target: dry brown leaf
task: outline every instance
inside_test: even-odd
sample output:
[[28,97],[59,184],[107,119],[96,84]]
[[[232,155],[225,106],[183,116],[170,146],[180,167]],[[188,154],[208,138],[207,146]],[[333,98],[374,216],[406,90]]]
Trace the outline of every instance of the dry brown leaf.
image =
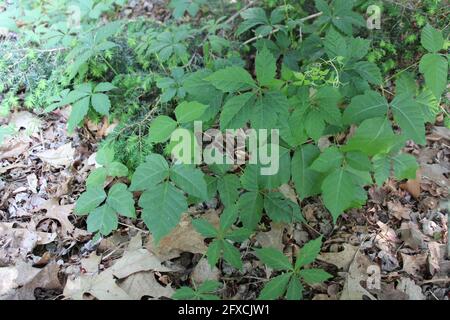
[[409,179],[404,183],[400,185],[400,188],[407,191],[416,199],[420,198],[421,189],[420,184],[421,186],[421,176],[420,169],[418,169],[416,174],[416,178],[414,179]]
[[59,267],[54,263],[46,265],[44,268],[34,268],[25,262],[19,261],[15,266],[0,268],[0,300],[35,300],[34,292],[36,288],[52,289],[56,290],[62,288],[58,278]]
[[401,279],[396,289],[400,291],[405,293],[407,295],[409,300],[424,300],[426,299],[422,292],[422,290],[420,286],[416,285],[414,281],[408,278],[401,278]]
[[445,259],[446,244],[441,244],[435,241],[433,241],[428,243],[429,254],[429,258],[428,260],[430,272],[433,275],[440,270],[441,261]]
[[271,230],[270,230],[266,232],[258,232],[256,235],[256,240],[260,243],[262,247],[272,247],[277,249],[283,252],[284,246],[282,239],[284,231],[286,227],[284,224],[272,223],[271,224]]
[[401,238],[405,243],[407,245],[411,248],[415,250],[426,247],[425,246],[425,237],[422,233],[418,228],[416,224],[412,222],[403,222],[400,227],[400,232]]
[[409,255],[402,253],[401,254],[401,255],[403,263],[403,268],[402,270],[409,274],[413,276],[419,276],[424,273],[422,272],[424,271],[428,255],[426,253],[414,255]]
[[40,221],[44,219],[50,219],[55,220],[60,223],[62,233],[64,236],[68,236],[72,237],[76,239],[80,239],[90,234],[87,231],[77,228],[73,225],[69,218],[73,214],[74,204],[64,205],[60,205],[58,199],[52,198],[43,203],[36,211],[42,210],[46,210],[45,216]]
[[155,272],[138,272],[131,275],[119,283],[119,287],[125,291],[132,299],[136,300],[140,300],[144,296],[148,296],[156,299],[158,298],[165,297],[170,298],[175,291],[172,289],[170,285],[164,286],[159,283],[155,278]]
[[26,135],[31,136],[37,136],[38,131],[42,124],[42,121],[34,115],[27,111],[21,111],[12,114],[10,119],[9,124],[14,126],[17,130],[22,129]]
[[99,265],[101,262],[102,257],[97,255],[95,251],[94,251],[88,256],[90,257],[81,259],[81,266],[83,270],[87,273],[93,274],[98,273],[99,269]]
[[134,273],[142,271],[156,271],[165,272],[174,271],[170,268],[166,267],[162,265],[162,261],[160,260],[152,253],[145,248],[142,248],[142,242],[141,235],[139,234],[133,238],[128,247],[121,258],[115,262],[111,268],[112,272],[117,278],[122,279]]
[[88,294],[100,300],[132,300],[132,298],[121,288],[116,284],[111,268],[105,271],[95,275],[84,275],[76,277],[69,277],[64,288],[63,295],[67,298],[75,300],[83,300],[89,298]]
[[401,204],[399,201],[392,201],[388,202],[388,209],[389,213],[397,219],[400,220],[404,219],[406,220],[410,220],[410,209]]
[[368,276],[367,271],[368,267],[372,264],[370,260],[362,253],[358,250],[353,261],[350,265],[348,273],[347,272],[344,286],[339,300],[362,300],[364,295],[375,301],[377,299],[365,289],[361,286],[360,281],[366,281]]
[[196,283],[194,284],[200,284],[208,280],[213,280],[218,281],[220,276],[220,272],[218,268],[214,266],[212,269],[210,265],[207,260],[208,259],[202,258],[197,264],[194,268],[194,269],[191,275],[191,279]]
[[27,254],[33,250],[36,245],[40,245],[47,244],[54,241],[56,237],[56,233],[50,233],[33,231],[23,228],[14,228],[15,223],[4,223],[0,222],[0,244],[2,244],[0,248],[0,256],[10,257],[13,261],[15,257],[21,257],[25,258]]
[[450,171],[442,164],[422,164],[421,174],[423,179],[427,179],[432,182],[433,182],[442,187],[450,188],[450,183],[449,179],[444,176],[444,174],[448,174]]
[[[189,215],[184,214],[178,226],[166,236],[160,240],[159,244],[155,245],[151,236],[149,236],[149,239],[146,245],[147,249],[154,253],[162,261],[170,260],[179,256],[183,252],[188,252],[201,254],[205,254],[207,250],[207,247],[204,242],[204,238],[193,228]],[[201,216],[214,225],[218,227],[219,219],[215,210],[211,210]]]
[[358,247],[350,245],[351,244],[343,243],[343,250],[338,252],[325,252],[320,254],[317,259],[336,266],[344,271],[348,271],[350,265],[354,259],[356,254],[358,251]]
[[75,149],[71,147],[71,143],[68,143],[61,146],[56,149],[50,149],[37,154],[36,156],[40,158],[42,161],[47,163],[55,167],[70,166],[74,160]]

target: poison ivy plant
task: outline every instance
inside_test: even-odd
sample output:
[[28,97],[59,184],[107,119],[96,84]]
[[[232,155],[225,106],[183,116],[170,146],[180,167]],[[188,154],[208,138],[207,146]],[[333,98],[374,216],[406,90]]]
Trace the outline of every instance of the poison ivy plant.
[[304,288],[303,283],[311,285],[325,281],[333,276],[320,268],[304,268],[312,263],[320,252],[322,241],[322,236],[305,244],[297,253],[295,263],[292,263],[283,253],[276,249],[268,247],[267,248],[255,249],[255,255],[270,268],[276,271],[282,271],[283,273],[275,277],[266,283],[258,298],[260,300],[270,300],[277,299],[283,296],[289,300],[302,300]]
[[145,162],[138,167],[133,175],[130,187],[130,191],[144,191],[139,200],[139,204],[143,209],[141,216],[145,223],[152,233],[156,242],[169,233],[179,222],[183,213],[187,211],[188,205],[185,193],[203,200],[207,200],[207,187],[202,170],[196,169],[193,165],[177,164],[170,167],[164,157],[158,154],[151,154],[146,158]]

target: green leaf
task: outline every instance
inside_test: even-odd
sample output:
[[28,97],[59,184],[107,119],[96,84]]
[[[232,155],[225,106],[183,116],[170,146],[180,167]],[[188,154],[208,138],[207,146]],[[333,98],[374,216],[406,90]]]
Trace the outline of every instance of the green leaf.
[[160,115],[153,120],[150,125],[148,132],[149,137],[148,141],[154,143],[159,143],[167,141],[170,137],[170,136],[177,126],[176,121],[169,117],[164,115]]
[[203,236],[207,238],[215,238],[219,235],[216,229],[211,223],[204,219],[194,219],[196,220],[192,220],[192,224],[195,230]]
[[425,81],[426,86],[431,90],[436,98],[439,99],[444,91],[447,85],[448,73],[448,61],[443,56],[436,54],[428,53],[421,58],[419,66],[419,71],[424,75]]
[[314,160],[310,167],[310,169],[314,170],[318,172],[325,173],[333,169],[340,167],[344,158],[342,154],[336,146],[330,146],[322,152],[318,158]]
[[346,145],[341,148],[342,151],[360,151],[370,156],[380,153],[387,153],[392,147],[394,145],[397,138],[395,134],[393,133],[391,125],[387,118],[373,118],[371,119],[364,120],[356,130],[355,134],[350,138]]
[[225,261],[226,261],[232,266],[238,269],[242,269],[242,263],[240,254],[239,250],[227,241],[223,241],[223,257]]
[[295,276],[293,276],[290,280],[287,290],[286,294],[286,298],[289,300],[301,300],[303,297],[303,287],[299,279]]
[[113,162],[114,158],[114,151],[111,147],[107,146],[105,146],[98,150],[96,154],[96,162],[101,165],[106,166]]
[[152,154],[147,157],[145,162],[138,166],[132,178],[130,189],[132,191],[141,191],[146,190],[156,185],[161,182],[169,176],[169,167],[164,157],[158,154]]
[[188,207],[186,200],[182,192],[169,183],[165,182],[156,186],[150,190],[145,191],[141,196],[139,203],[143,210],[141,215],[146,225],[152,233],[155,240],[157,242],[175,228],[179,223],[182,213],[186,211]]
[[115,183],[110,189],[108,193],[107,204],[117,212],[121,215],[132,218],[136,218],[133,195],[129,192],[126,185],[122,183]]
[[103,188],[105,182],[107,177],[107,171],[104,167],[100,167],[91,172],[86,181],[86,187],[89,188],[93,187],[98,188]]
[[106,198],[106,194],[103,188],[90,188],[80,195],[76,203],[74,211],[77,214],[82,215],[87,214],[100,205]]
[[198,287],[197,292],[200,293],[210,293],[215,291],[219,289],[222,285],[220,282],[212,280],[207,280],[204,282]]
[[330,59],[334,59],[336,57],[347,57],[348,55],[347,47],[345,39],[342,35],[333,28],[330,28],[325,37],[324,44],[325,51]]
[[240,181],[236,175],[232,174],[227,174],[222,177],[219,180],[217,187],[221,200],[225,207],[231,206],[236,203],[239,195]]
[[216,88],[224,92],[235,92],[252,88],[256,88],[256,84],[251,76],[246,70],[241,67],[235,66],[231,66],[220,70],[207,77],[206,80],[211,82]]
[[102,115],[108,115],[111,105],[109,98],[106,94],[100,93],[96,93],[92,95],[91,100],[92,105],[95,110]]
[[89,108],[90,97],[85,97],[73,104],[71,113],[68,120],[67,124],[68,130],[69,132],[73,132],[73,131],[84,118],[87,115]]
[[248,164],[246,167],[243,174],[240,179],[242,187],[247,190],[250,191],[257,191],[261,189],[262,189],[262,184],[260,172],[260,167],[257,165]]
[[443,48],[444,44],[444,38],[442,34],[442,31],[440,31],[434,28],[429,24],[428,24],[422,29],[421,34],[421,43],[424,48],[428,51],[432,53],[435,53],[439,51]]
[[322,180],[322,175],[319,173],[309,168],[309,167],[313,162],[320,154],[320,150],[316,146],[308,144],[301,147],[296,151],[292,160],[292,176],[295,186],[297,192],[300,198],[304,199],[310,196],[315,195],[320,193],[320,184]]
[[234,242],[238,242],[240,243],[246,240],[250,237],[253,232],[254,231],[249,230],[245,228],[240,228],[227,232],[227,235],[226,233],[225,238],[230,240]]
[[266,247],[268,248],[255,249],[255,253],[259,260],[265,264],[272,269],[277,270],[293,270],[292,264],[286,256],[280,251],[274,248]]
[[343,120],[345,124],[351,124],[355,123],[357,124],[364,120],[371,118],[380,117],[384,117],[387,113],[389,107],[388,103],[385,98],[378,93],[374,91],[366,91],[363,95],[359,95],[352,98],[351,102],[348,107],[344,110]]
[[333,276],[322,269],[315,268],[317,269],[306,269],[300,270],[299,274],[303,279],[306,283],[310,284],[310,285],[323,282],[331,278]]
[[302,267],[311,263],[314,261],[320,252],[322,244],[322,236],[308,242],[298,251],[295,265],[295,269],[298,270]]
[[220,257],[222,249],[223,240],[219,240],[215,239],[209,244],[206,255],[207,255],[208,262],[211,267],[214,267],[217,263]]
[[392,158],[395,177],[400,180],[405,179],[416,179],[416,172],[419,167],[415,157],[413,155],[409,154],[402,153]]
[[106,92],[117,88],[117,87],[108,82],[100,82],[102,83],[97,84],[95,88],[94,87],[94,92]]
[[262,195],[258,192],[252,192],[248,192],[241,195],[238,201],[238,205],[240,213],[240,218],[244,226],[248,229],[254,230],[260,221],[262,216],[262,212],[264,203]]
[[203,172],[192,165],[177,164],[172,167],[170,171],[170,177],[173,182],[180,188],[185,192],[189,194],[202,200],[208,200],[207,190],[207,186],[205,181]]
[[177,300],[191,300],[196,298],[196,294],[194,290],[188,287],[185,287],[185,286],[176,290],[174,294],[173,294],[171,298]]
[[325,206],[330,212],[335,223],[341,213],[348,209],[364,204],[367,196],[363,188],[354,183],[352,174],[342,168],[340,168],[329,175],[325,178],[322,184],[322,196]]
[[175,110],[175,114],[178,122],[181,123],[186,123],[194,121],[200,119],[201,117],[208,107],[208,106],[205,105],[194,101],[192,102],[183,101],[183,102],[179,104]]
[[302,219],[300,208],[298,204],[284,197],[281,193],[277,192],[272,192],[267,194],[264,198],[264,208],[268,216],[275,222],[279,222],[292,223],[298,221]]
[[253,92],[249,92],[236,96],[232,97],[226,101],[223,107],[222,111],[220,115],[220,127],[222,130],[231,129],[238,129],[244,127],[250,116],[250,107],[254,105],[255,100],[255,96]]
[[354,64],[353,68],[362,78],[371,83],[377,85],[381,85],[382,83],[382,76],[380,71],[378,67],[375,63],[365,61],[361,61]]
[[373,168],[372,167],[371,163],[367,155],[357,151],[354,151],[346,153],[345,158],[346,161],[349,166],[357,170],[364,171],[369,171]]
[[396,96],[391,103],[394,119],[399,125],[406,138],[414,140],[416,143],[424,145],[426,143],[425,136],[425,132],[424,119],[423,115],[422,110],[419,104],[414,101],[410,96],[405,95]]
[[128,175],[128,168],[123,164],[119,162],[112,162],[106,167],[108,171],[108,175],[112,177],[123,177]]
[[259,83],[263,86],[268,85],[275,78],[276,74],[276,60],[270,51],[264,46],[263,50],[259,51],[256,56],[255,62],[256,76]]
[[385,181],[390,177],[391,169],[391,162],[390,158],[385,155],[376,155],[373,159],[373,163],[375,182],[376,182],[378,186],[382,186]]
[[287,286],[291,278],[292,274],[290,273],[285,273],[283,274],[278,276],[266,283],[258,298],[258,300],[273,300],[278,298],[282,296],[286,291]]
[[238,212],[236,204],[231,206],[226,206],[220,217],[220,227],[222,231],[228,230],[238,218]]
[[106,204],[102,206],[97,208],[90,213],[87,219],[87,226],[89,232],[94,232],[98,231],[105,236],[109,235],[112,231],[117,229],[118,225],[118,219],[117,215],[113,209]]

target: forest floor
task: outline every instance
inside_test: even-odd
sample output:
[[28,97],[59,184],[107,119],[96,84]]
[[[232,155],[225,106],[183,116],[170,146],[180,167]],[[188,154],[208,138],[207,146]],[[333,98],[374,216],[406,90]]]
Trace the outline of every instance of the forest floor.
[[[175,287],[187,283],[189,278],[198,284],[208,279],[223,281],[226,285],[222,293],[226,299],[254,299],[263,283],[270,277],[271,270],[265,269],[249,251],[250,243],[279,248],[289,256],[318,232],[326,237],[319,259],[321,266],[335,276],[332,280],[308,289],[306,299],[448,299],[450,266],[448,243],[448,195],[450,164],[450,130],[440,126],[428,127],[427,146],[421,148],[412,144],[407,147],[416,156],[420,166],[416,179],[400,182],[391,180],[382,187],[370,187],[368,203],[362,209],[355,209],[342,216],[335,225],[317,197],[302,202],[302,211],[308,223],[292,225],[266,225],[249,241],[242,243],[240,250],[245,265],[240,272],[223,263],[217,268],[211,269],[203,256],[207,248],[203,239],[192,227],[188,219],[183,219],[179,226],[156,247],[142,224],[128,219],[121,219],[120,229],[111,236],[93,244],[83,219],[73,214],[74,203],[85,187],[86,177],[95,166],[95,153],[98,142],[113,129],[113,125],[89,123],[70,137],[66,130],[68,108],[43,116],[38,116],[26,111],[14,112],[6,121],[22,130],[20,135],[5,140],[0,147],[0,276],[3,280],[0,289],[0,298],[36,299],[87,298],[86,293],[100,299],[119,297],[129,299],[170,297]],[[214,201],[190,210],[191,215],[202,216],[217,224],[219,209]],[[289,195],[293,189],[286,184],[281,191]]]
[[[321,232],[325,237],[318,264],[334,276],[331,280],[306,289],[305,299],[323,300],[348,299],[381,299],[448,300],[450,296],[450,255],[448,228],[450,172],[450,130],[438,123],[427,128],[427,145],[422,147],[411,144],[406,148],[417,157],[420,167],[415,180],[401,181],[392,180],[380,187],[370,187],[368,203],[363,207],[346,212],[335,224],[319,198],[311,198],[301,202],[302,211],[307,223],[290,225],[264,223],[250,240],[242,243],[240,250],[244,265],[240,272],[223,262],[211,270],[204,256],[207,248],[204,238],[193,229],[189,219],[183,218],[178,227],[162,240],[156,248],[142,221],[121,218],[119,230],[95,243],[86,229],[85,218],[73,215],[74,202],[84,190],[86,178],[95,167],[95,154],[99,142],[114,129],[114,125],[89,123],[71,135],[67,135],[66,124],[70,109],[66,108],[44,115],[37,115],[27,111],[16,111],[7,118],[0,119],[0,124],[8,123],[22,129],[20,135],[5,139],[0,145],[0,280],[0,299],[149,299],[170,298],[176,288],[191,281],[198,284],[210,279],[225,283],[220,295],[225,299],[255,299],[264,283],[270,278],[272,271],[259,262],[249,249],[256,243],[281,249],[291,258],[300,247]],[[122,14],[132,19],[135,15],[157,15],[163,21],[167,12],[154,6],[158,1],[139,1],[140,7],[133,6],[132,0],[129,7]],[[189,216],[201,216],[216,225],[221,208],[213,201],[190,209]],[[285,184],[280,190],[286,195],[295,196],[291,186]]]

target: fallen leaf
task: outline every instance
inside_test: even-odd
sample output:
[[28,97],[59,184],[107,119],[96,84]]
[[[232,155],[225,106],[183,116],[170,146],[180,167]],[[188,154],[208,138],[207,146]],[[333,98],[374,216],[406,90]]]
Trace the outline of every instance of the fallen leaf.
[[358,247],[345,243],[343,245],[343,250],[338,252],[325,252],[320,254],[317,258],[319,260],[336,266],[344,271],[348,271],[350,265],[354,259],[356,254],[358,251]]
[[105,271],[95,275],[84,275],[76,277],[68,277],[63,293],[64,297],[76,300],[84,300],[89,298],[88,294],[100,300],[132,300],[132,298],[121,288],[116,284],[111,268]]
[[70,166],[74,160],[75,149],[71,147],[71,143],[68,143],[61,146],[56,149],[50,149],[37,154],[37,156],[43,161],[55,167]]
[[269,231],[265,232],[258,232],[255,237],[256,239],[262,247],[270,247],[275,248],[283,252],[284,246],[282,239],[284,231],[286,227],[284,224],[272,223],[271,224],[271,228]]
[[194,268],[193,272],[191,274],[191,278],[195,284],[200,284],[208,280],[213,280],[218,281],[220,276],[220,271],[215,265],[212,269],[211,267],[207,260],[208,259],[202,258],[197,264]]
[[363,296],[367,296],[372,300],[376,300],[376,298],[364,288],[360,285],[362,281],[366,281],[368,276],[367,272],[368,268],[372,263],[365,255],[358,250],[355,255],[355,258],[349,267],[348,273],[346,275],[343,289],[341,293],[340,300],[362,300]]
[[90,257],[81,259],[81,266],[83,270],[87,273],[93,274],[98,273],[99,269],[99,265],[101,261],[101,256],[98,256],[94,250],[89,256]]
[[[117,260],[111,268],[113,275],[120,279],[122,279],[134,273],[142,271],[156,271],[165,272],[174,271],[170,268],[166,267],[162,265],[162,261],[158,258],[152,253],[145,248],[142,248],[142,244],[141,235],[139,234],[134,237],[134,241],[132,241],[127,249],[119,260]],[[139,243],[139,247],[135,246]]]
[[408,278],[401,278],[400,282],[397,286],[397,290],[404,292],[408,296],[409,300],[424,300],[426,299],[422,292],[422,290],[420,286],[416,285],[414,281]]
[[435,241],[433,241],[428,243],[429,255],[428,264],[429,262],[429,267],[431,275],[433,275],[440,270],[441,261],[446,259],[445,258],[446,244],[441,244]]
[[409,255],[402,253],[401,254],[401,255],[403,263],[403,268],[402,270],[409,274],[413,276],[418,276],[422,275],[425,268],[426,263],[428,255],[426,253],[414,255]]
[[401,238],[405,243],[407,245],[411,248],[415,250],[426,247],[425,246],[425,237],[422,233],[418,228],[416,224],[412,222],[403,222],[400,227],[399,231],[400,231]]
[[119,287],[125,291],[133,300],[138,300],[142,299],[142,297],[147,296],[157,299],[158,298],[165,297],[170,298],[175,291],[169,285],[165,286],[161,285],[155,278],[155,272],[138,272],[129,276],[125,279],[119,283]]
[[[152,236],[149,236],[149,240],[146,244],[147,249],[156,255],[162,261],[170,260],[179,256],[183,252],[188,252],[201,254],[205,254],[207,250],[207,247],[204,242],[205,239],[193,228],[189,215],[184,214],[176,228],[171,231],[168,235],[161,239],[158,245],[154,245]],[[214,225],[218,226],[219,218],[215,210],[211,210],[201,216],[210,222]]]
[[407,183],[400,184],[400,188],[407,191],[416,199],[420,198],[421,189],[420,184],[421,186],[421,176],[420,169],[418,169],[416,174],[416,178],[414,179],[409,179],[405,182]]
[[399,201],[391,201],[389,202],[388,203],[388,212],[397,219],[400,220],[404,219],[406,220],[410,220],[410,209],[401,204]]
[[0,300],[35,300],[34,291],[38,288],[60,290],[62,287],[58,278],[59,266],[54,263],[48,264],[43,268],[35,268],[24,262],[20,261],[14,266],[0,268]]

